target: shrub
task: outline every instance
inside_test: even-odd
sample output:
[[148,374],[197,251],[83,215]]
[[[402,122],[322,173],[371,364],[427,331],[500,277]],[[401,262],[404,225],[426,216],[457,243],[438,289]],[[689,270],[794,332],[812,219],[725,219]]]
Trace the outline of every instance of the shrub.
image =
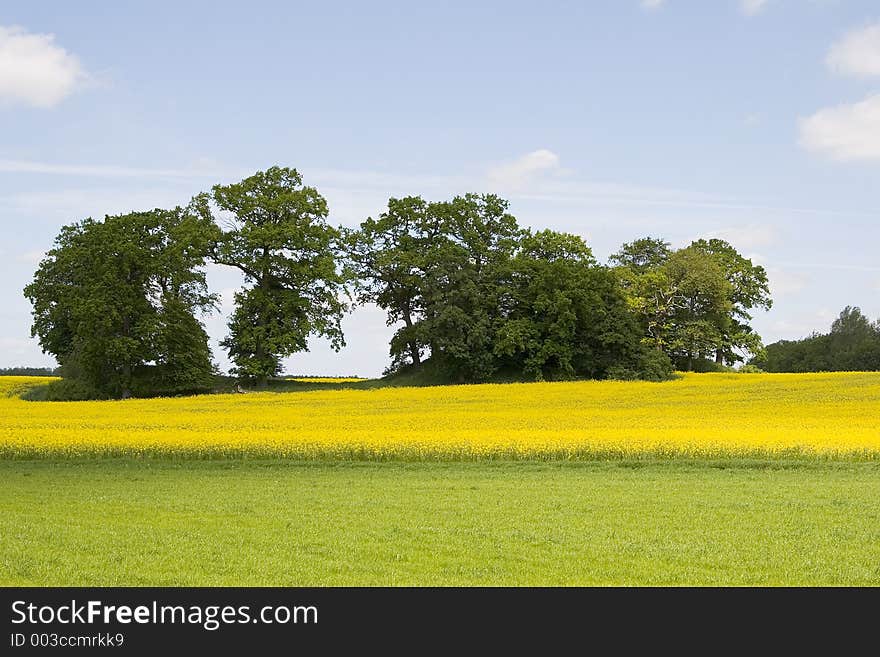
[[109,397],[79,380],[69,379],[61,379],[30,388],[21,395],[22,399],[30,401],[80,401],[106,399]]
[[639,365],[634,378],[650,381],[664,381],[672,378],[673,368],[672,362],[664,352],[646,345],[642,345],[639,361]]

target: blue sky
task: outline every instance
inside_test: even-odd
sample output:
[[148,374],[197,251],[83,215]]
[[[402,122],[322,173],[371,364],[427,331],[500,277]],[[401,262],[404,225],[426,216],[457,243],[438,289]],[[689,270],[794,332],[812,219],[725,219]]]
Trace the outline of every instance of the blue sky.
[[[501,193],[522,224],[581,233],[603,261],[620,243],[651,233],[678,245],[705,235],[723,237],[769,269],[776,306],[754,320],[766,342],[825,329],[845,304],[859,305],[872,318],[880,317],[880,263],[877,259],[880,155],[880,13],[877,2],[850,0],[609,0],[605,2],[317,3],[273,2],[187,2],[113,3],[82,0],[71,2],[9,1],[0,7],[0,366],[53,363],[29,337],[30,307],[20,292],[61,225],[81,218],[184,203],[195,193],[275,164],[295,167],[329,200],[333,222],[351,225],[380,211],[388,197],[417,193],[435,200],[468,191]],[[349,346],[336,355],[321,340],[287,362],[289,372],[375,375],[386,365],[389,329],[378,310],[364,307],[345,320]],[[239,279],[231,271],[212,266],[208,278],[228,306]],[[224,334],[222,311],[205,321],[215,342]],[[227,362],[214,342],[215,359]]]

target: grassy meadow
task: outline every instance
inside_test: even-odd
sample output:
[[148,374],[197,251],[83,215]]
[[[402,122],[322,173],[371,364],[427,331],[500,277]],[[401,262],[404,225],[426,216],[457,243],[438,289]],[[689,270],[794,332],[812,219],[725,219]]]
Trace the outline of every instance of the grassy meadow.
[[411,388],[346,387],[337,380],[296,391],[111,402],[25,402],[17,396],[45,379],[0,377],[0,585],[747,585],[880,584],[880,373],[798,375],[688,375],[668,383],[587,382]]
[[0,462],[0,585],[621,585],[880,584],[880,466],[876,463],[673,463],[665,462],[503,463],[362,463],[217,461],[137,462],[123,459],[82,462],[60,461]]

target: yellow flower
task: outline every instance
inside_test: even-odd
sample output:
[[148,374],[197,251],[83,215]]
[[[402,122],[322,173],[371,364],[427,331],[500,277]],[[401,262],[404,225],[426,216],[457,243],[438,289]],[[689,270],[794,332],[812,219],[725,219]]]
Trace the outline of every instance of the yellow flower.
[[218,395],[142,400],[79,402],[25,402],[14,394],[46,379],[0,376],[0,458],[28,458],[69,456],[171,456],[185,458],[401,459],[406,460],[510,458],[537,459],[688,457],[787,457],[880,459],[880,373],[826,373],[822,374],[687,374],[667,383],[592,381],[555,383],[506,384]]

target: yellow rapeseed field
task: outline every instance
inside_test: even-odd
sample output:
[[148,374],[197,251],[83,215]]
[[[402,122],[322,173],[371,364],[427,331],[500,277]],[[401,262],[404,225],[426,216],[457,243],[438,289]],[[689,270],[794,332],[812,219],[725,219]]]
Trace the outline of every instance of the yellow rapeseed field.
[[181,398],[95,402],[25,402],[12,393],[40,380],[17,377],[0,377],[0,458],[103,456],[207,458],[400,459],[411,460],[503,458],[541,459],[685,457],[781,457],[792,456],[880,460],[880,373],[834,373],[828,374],[688,374],[668,383],[626,382],[539,383],[218,395]]
[[364,379],[360,377],[289,377],[284,380],[308,383],[342,383],[363,381]]

